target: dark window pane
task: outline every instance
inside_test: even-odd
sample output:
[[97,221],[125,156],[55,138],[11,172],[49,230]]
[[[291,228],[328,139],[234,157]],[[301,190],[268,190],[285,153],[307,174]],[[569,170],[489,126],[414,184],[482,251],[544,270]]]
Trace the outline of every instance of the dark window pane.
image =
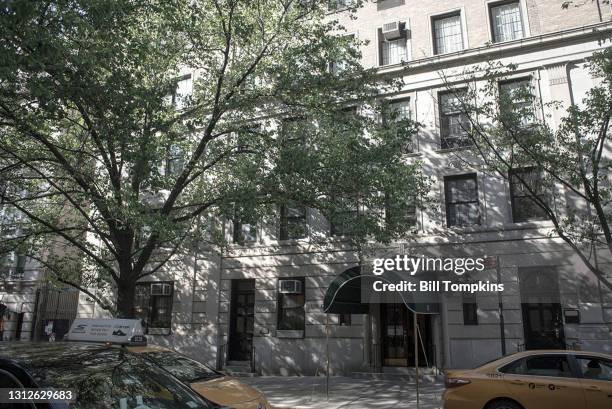
[[464,325],[478,325],[477,303],[469,302],[471,303],[463,303],[463,315]]
[[466,91],[454,91],[445,93],[439,94],[439,107],[440,127],[441,149],[447,149],[471,146],[473,143],[469,136],[469,132],[471,129],[471,124],[467,115],[460,101],[466,97]]
[[281,215],[280,224],[280,239],[283,240],[303,238],[307,236],[307,228],[306,209],[304,206],[294,205],[282,205],[280,211]]
[[566,355],[553,355],[551,354],[524,358],[508,365],[501,369],[501,372],[520,375],[522,375],[556,377],[572,377],[572,375]]
[[350,326],[351,324],[352,317],[351,314],[343,313],[345,314],[339,314],[338,317],[338,324],[341,326]]
[[536,168],[530,167],[531,168],[518,169],[511,172],[509,176],[513,221],[520,222],[531,220],[545,219],[547,216],[543,208],[536,203],[536,198],[547,204],[551,203],[549,192],[544,181],[542,172]]
[[577,356],[577,360],[582,374],[584,378],[589,379],[597,380],[612,381],[612,361],[602,358],[595,357]]
[[456,176],[445,178],[445,194],[446,204],[447,224],[449,227],[454,226],[467,226],[479,223],[479,207],[478,198],[477,179],[475,174]]

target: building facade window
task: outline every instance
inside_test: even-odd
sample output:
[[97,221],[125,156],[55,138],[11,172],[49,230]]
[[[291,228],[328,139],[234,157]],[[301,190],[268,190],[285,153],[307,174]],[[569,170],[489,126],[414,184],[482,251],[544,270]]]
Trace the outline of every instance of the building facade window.
[[189,74],[179,78],[176,83],[176,87],[172,95],[172,102],[176,107],[178,109],[182,109],[187,105],[188,101],[192,94],[193,90],[193,85],[192,76]]
[[385,219],[388,226],[402,226],[406,228],[406,231],[417,226],[417,214],[416,197],[413,195],[409,196],[408,201],[406,203],[398,201],[396,198],[386,195],[385,200]]
[[330,222],[330,231],[332,236],[348,236],[352,235],[353,231],[353,222],[358,213],[358,209],[352,205],[346,204],[342,210],[337,210],[332,214]]
[[460,13],[453,13],[455,14],[446,15],[433,18],[432,23],[433,31],[434,53],[436,55],[449,53],[463,50],[464,46],[463,41],[463,36],[461,18]]
[[11,280],[20,280],[24,278],[25,269],[27,258],[27,256],[18,253],[14,251],[11,251],[0,258],[0,278]]
[[377,11],[385,10],[391,8],[406,4],[405,3],[405,0],[378,0],[377,3]]
[[[546,204],[550,204],[550,196],[543,177],[543,172],[539,169],[535,167],[529,167],[513,170],[509,175],[509,180],[511,200],[512,216],[514,223],[536,220],[541,220],[547,217],[546,213],[543,208],[538,205],[536,200],[539,200]],[[533,190],[533,195],[529,190]]]
[[470,120],[461,103],[461,100],[466,97],[466,91],[452,91],[439,94],[438,100],[439,104],[440,132],[440,145],[441,149],[448,149],[466,147],[474,144],[469,136],[471,128]]
[[280,208],[280,232],[279,236],[280,240],[300,239],[307,237],[307,214],[306,207],[292,203],[291,205],[282,205]]
[[476,225],[480,223],[477,178],[476,174],[466,174],[468,175],[450,176],[445,178],[445,194],[447,223],[447,227]]
[[490,6],[490,15],[492,30],[492,35],[494,43],[509,41],[523,38],[524,34],[524,31],[520,6],[519,1],[509,1],[511,2],[495,3]]
[[[349,67],[347,60],[340,58],[329,63],[329,70],[332,74],[337,75],[342,75]],[[343,47],[347,47],[347,53],[355,45],[354,41],[355,41],[355,34],[349,34],[341,37],[340,39],[343,43]]]
[[153,333],[152,329],[161,330],[162,333],[168,333],[171,327],[171,323],[173,302],[173,282],[143,282],[136,285],[135,299],[134,303],[135,317],[143,320],[147,333]]
[[396,36],[390,36],[384,33],[382,29],[378,29],[379,39],[379,54],[380,65],[383,66],[397,64],[408,61],[409,57],[408,50],[408,39],[406,27],[406,23],[399,23]]
[[[388,115],[385,121],[392,121],[396,123],[395,125],[401,126],[401,123],[405,121],[410,121],[412,117],[410,106],[410,98],[399,100],[391,101],[388,106]],[[404,153],[413,153],[418,151],[416,134],[412,133],[406,135],[406,139],[404,147]]]
[[334,12],[343,10],[353,6],[355,2],[354,0],[328,0],[327,7],[329,12]]
[[249,243],[256,242],[257,238],[257,230],[256,225],[251,224],[247,223],[243,223],[240,219],[234,219],[232,222],[233,231],[232,232],[232,239],[235,244],[244,245],[245,243]]
[[179,175],[182,171],[184,167],[185,162],[184,153],[181,147],[177,145],[170,145],[167,150],[166,167],[166,176],[175,176]]
[[535,115],[533,103],[533,95],[531,86],[531,82],[529,78],[515,79],[517,80],[504,81],[499,83],[500,109],[502,116],[502,120],[509,126],[527,127],[535,121]]
[[278,279],[278,298],[277,329],[282,330],[305,331],[305,280],[303,276],[298,278],[284,279]]
[[478,325],[477,302],[463,302],[463,325]]
[[350,313],[340,313],[342,314],[338,314],[338,325],[343,326],[351,326],[352,316]]

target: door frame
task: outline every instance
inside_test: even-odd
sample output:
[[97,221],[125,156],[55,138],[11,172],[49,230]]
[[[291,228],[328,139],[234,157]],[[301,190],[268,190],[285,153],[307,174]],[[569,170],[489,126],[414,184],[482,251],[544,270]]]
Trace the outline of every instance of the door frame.
[[[559,277],[557,271],[551,267],[523,267],[518,270],[520,294],[522,324],[524,345],[525,349],[565,349],[566,345],[563,317],[563,310],[561,302],[559,283]],[[552,314],[558,313],[558,327],[556,328],[558,341],[557,345],[552,344],[548,345],[534,346],[540,340],[530,336],[533,332],[533,327],[530,318],[529,311],[535,307],[540,310],[540,316],[546,306],[552,310]],[[546,341],[544,337],[540,339]]]
[[[236,342],[239,342],[235,338],[237,334],[236,329],[237,305],[237,299],[238,295],[251,294],[253,295],[253,314],[254,316],[255,296],[255,279],[231,279],[230,311],[229,318],[229,331],[228,335],[227,360],[234,360],[241,361],[250,360],[253,347],[253,337],[251,334],[249,357],[239,357],[242,359],[236,359],[236,354],[240,353],[240,351],[236,351],[234,347]],[[238,290],[238,284],[246,282],[252,283],[252,289],[246,290]]]

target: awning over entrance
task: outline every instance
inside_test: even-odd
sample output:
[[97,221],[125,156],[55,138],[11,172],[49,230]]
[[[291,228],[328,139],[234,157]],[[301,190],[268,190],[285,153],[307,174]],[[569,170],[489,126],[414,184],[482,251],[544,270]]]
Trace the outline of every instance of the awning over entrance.
[[[390,283],[388,273],[386,279],[384,276],[362,275],[360,267],[354,267],[345,271],[335,278],[328,288],[324,297],[323,310],[326,313],[341,314],[363,314],[368,313],[370,304],[362,302],[364,296],[370,299],[377,299],[373,294],[372,283],[377,280]],[[419,302],[419,297],[418,293],[409,293],[403,292],[398,294],[398,302],[405,304],[408,309],[414,312],[424,314],[439,314],[439,303]],[[399,282],[399,277],[392,277],[395,282]]]
[[361,314],[369,313],[369,304],[362,304],[361,299],[361,281],[360,267],[355,267],[345,271],[335,278],[328,288],[324,298],[323,310],[325,313],[342,314],[346,313]]

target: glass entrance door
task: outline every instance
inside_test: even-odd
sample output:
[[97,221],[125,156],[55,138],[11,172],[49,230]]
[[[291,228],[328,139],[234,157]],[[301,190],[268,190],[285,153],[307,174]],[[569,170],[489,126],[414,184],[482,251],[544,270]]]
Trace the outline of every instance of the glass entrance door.
[[403,303],[396,304],[381,304],[382,339],[383,359],[383,366],[415,366],[414,347],[415,349],[414,341],[419,342],[418,348],[419,358],[419,366],[426,366],[428,361],[426,354],[431,364],[431,320],[429,315],[417,314],[417,322],[422,342],[418,340],[414,333],[413,319],[414,315]]

